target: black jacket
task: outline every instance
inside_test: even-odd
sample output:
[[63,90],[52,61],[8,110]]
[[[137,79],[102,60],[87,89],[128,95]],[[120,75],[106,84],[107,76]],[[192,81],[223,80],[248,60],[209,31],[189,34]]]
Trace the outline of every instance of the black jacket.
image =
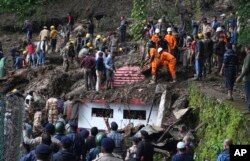
[[67,150],[63,149],[65,150],[62,150],[58,152],[53,155],[52,161],[76,161],[76,159],[75,155],[71,152]]
[[148,141],[146,140],[144,141],[139,142],[138,147],[138,149],[136,155],[136,160],[139,161],[140,161],[142,157],[144,161],[153,161],[154,149],[153,145]]

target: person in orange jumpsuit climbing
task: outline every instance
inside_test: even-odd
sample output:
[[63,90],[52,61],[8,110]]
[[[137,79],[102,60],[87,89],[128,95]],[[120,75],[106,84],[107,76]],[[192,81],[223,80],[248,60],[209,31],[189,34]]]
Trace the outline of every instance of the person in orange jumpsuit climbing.
[[155,84],[156,82],[156,77],[158,69],[160,65],[160,54],[158,53],[154,43],[153,43],[148,46],[149,48],[149,55],[150,53],[149,63],[151,64],[151,68],[152,80],[151,79],[150,84]]
[[153,41],[154,42],[156,46],[155,45],[156,50],[159,46],[159,43],[161,39],[160,36],[159,32],[160,34],[160,29],[156,28],[155,30],[155,34],[151,37],[151,41]]
[[168,46],[168,52],[172,54],[174,54],[174,50],[177,46],[177,42],[176,38],[172,33],[172,29],[170,26],[167,30],[168,34],[166,35],[164,39],[165,39],[166,42],[167,40]]
[[173,83],[177,82],[176,81],[176,58],[171,54],[165,51],[161,48],[157,48],[159,49],[157,50],[159,55],[160,55],[160,60],[164,66],[168,67],[173,80]]

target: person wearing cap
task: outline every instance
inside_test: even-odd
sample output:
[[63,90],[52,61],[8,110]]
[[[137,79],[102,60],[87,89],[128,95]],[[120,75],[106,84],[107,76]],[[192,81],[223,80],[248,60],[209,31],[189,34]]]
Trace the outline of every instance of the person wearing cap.
[[214,41],[217,42],[218,42],[221,37],[223,37],[223,41],[227,44],[228,42],[228,38],[222,27],[218,27],[216,30],[216,32],[214,36]]
[[76,158],[72,151],[72,149],[71,149],[73,144],[72,140],[70,138],[66,136],[65,136],[63,137],[62,137],[61,141],[62,145],[62,149],[58,152],[54,154],[51,161],[76,161]]
[[36,158],[37,160],[35,161],[50,161],[52,152],[52,150],[49,145],[43,144],[41,144],[37,146],[35,150]]
[[225,81],[225,85],[227,89],[228,93],[228,95],[227,99],[229,100],[233,100],[233,89],[237,74],[238,59],[237,54],[233,51],[232,46],[232,44],[228,43],[226,46],[226,51],[224,55],[223,62],[220,72],[220,74],[221,76],[224,72]]
[[80,66],[84,69],[85,86],[85,87],[87,90],[94,89],[95,83],[94,74],[93,76],[93,71],[95,71],[96,61],[94,57],[88,52],[87,56],[85,56],[81,62]]
[[173,80],[173,83],[177,82],[176,81],[176,58],[171,54],[165,51],[161,48],[158,48],[158,52],[160,55],[160,60],[163,65],[169,68],[169,70]]
[[91,43],[91,36],[88,32],[82,40],[81,44],[81,48],[86,48],[88,43]]
[[81,158],[86,158],[86,147],[85,140],[83,136],[77,132],[78,125],[76,121],[70,121],[69,123],[69,127],[68,134],[66,136],[70,138],[73,143],[72,147],[73,153],[76,157],[76,160],[74,161],[80,161]]
[[135,159],[136,158],[137,148],[138,144],[140,140],[138,137],[135,136],[131,138],[132,142],[132,146],[128,149],[127,148],[127,153],[125,159],[126,161],[131,159]]
[[137,147],[138,148],[136,154],[136,161],[142,161],[140,160],[147,161],[153,161],[154,150],[154,146],[151,144],[148,132],[144,130],[141,130],[140,132],[141,136],[141,140],[143,141],[140,141]]
[[194,160],[190,154],[189,156],[186,152],[186,147],[184,142],[178,142],[177,147],[177,154],[172,157],[172,161],[194,161]]
[[158,28],[155,29],[155,33],[156,34],[152,35],[151,40],[152,41],[154,42],[156,46],[155,45],[156,50],[159,46],[159,45],[161,38],[160,33],[160,29]]
[[[44,133],[46,133],[50,135],[51,136],[51,142],[56,144],[57,146],[61,147],[61,143],[60,140],[59,140],[54,137],[52,137],[54,135],[55,131],[55,126],[53,124],[47,123],[44,129]],[[22,133],[23,133],[23,141],[25,144],[32,145],[37,145],[41,143],[42,141],[42,137],[40,136],[33,139],[31,139],[29,138],[26,130],[24,129]]]
[[241,73],[236,80],[236,82],[240,82],[243,78],[244,86],[244,88],[247,101],[247,114],[250,114],[250,46],[246,47],[245,46],[245,51],[247,55],[246,56],[244,60],[244,63],[243,64]]
[[96,147],[90,149],[88,155],[87,153],[86,161],[91,161],[95,159],[101,152],[101,143],[104,138],[107,138],[106,134],[103,132],[99,132],[95,137],[95,143]]
[[172,34],[172,30],[173,31],[171,27],[170,26],[167,30],[168,34],[166,35],[164,39],[165,39],[166,42],[167,40],[168,46],[168,52],[172,54],[174,54],[174,50],[177,46],[177,42],[176,37]]
[[230,155],[229,151],[230,149],[230,145],[234,144],[233,143],[231,139],[225,139],[224,142],[224,151],[220,154],[219,155],[217,159],[217,161],[230,161]]
[[49,40],[50,36],[50,33],[48,29],[47,30],[47,26],[45,26],[44,25],[43,30],[40,31],[39,38],[40,41],[43,41],[46,36],[47,39],[45,40]]
[[57,121],[55,125],[55,133],[56,135],[54,137],[59,140],[61,141],[62,139],[65,135],[65,124],[63,122],[59,121]]
[[94,41],[94,45],[93,43],[95,49],[99,51],[100,49],[101,51],[102,45],[102,39],[101,35],[97,35]]
[[105,71],[105,67],[104,60],[103,56],[106,54],[100,51],[96,53],[99,55],[97,55],[96,64],[96,78],[97,76],[96,85],[96,92],[99,92],[101,83],[103,79]]
[[126,150],[126,146],[124,136],[120,133],[118,131],[118,126],[116,122],[112,122],[111,125],[111,132],[106,136],[109,138],[113,139],[115,143],[114,149],[113,153],[115,153],[123,158],[125,157]]
[[201,33],[196,36],[195,35],[196,44],[195,59],[195,67],[196,73],[195,80],[201,80],[203,72],[204,60],[204,44],[202,40],[204,38],[203,33],[202,35]]
[[116,156],[113,154],[112,153],[115,147],[115,143],[113,139],[109,138],[103,138],[101,144],[101,150],[102,154],[101,152],[94,161],[122,161],[122,159],[117,156]]
[[51,29],[50,34],[51,42],[51,46],[52,52],[54,52],[56,48],[58,34],[59,34],[57,30],[56,31],[55,26],[52,25],[50,28]]

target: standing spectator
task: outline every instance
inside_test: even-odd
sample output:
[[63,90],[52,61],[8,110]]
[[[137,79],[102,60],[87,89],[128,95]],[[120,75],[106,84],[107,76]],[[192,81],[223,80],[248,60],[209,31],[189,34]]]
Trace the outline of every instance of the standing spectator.
[[213,20],[211,24],[211,27],[215,32],[216,30],[220,25],[220,23],[218,21],[216,15],[215,17],[214,15]]
[[32,38],[33,28],[32,24],[29,20],[25,20],[23,28],[24,32],[25,30],[27,34],[27,41],[30,41]]
[[203,73],[205,78],[206,74],[210,74],[212,70],[212,64],[213,48],[213,41],[211,39],[211,33],[209,32],[208,31],[205,35],[205,39],[203,40],[204,46],[204,68]]
[[154,149],[153,145],[150,143],[149,136],[148,132],[147,132],[143,130],[141,130],[140,133],[141,133],[141,137],[142,141],[138,143],[138,149],[136,155],[136,161],[142,161],[140,160],[147,161],[153,161]]
[[155,29],[156,28],[160,29],[160,33],[161,37],[164,37],[166,34],[167,29],[167,25],[166,22],[165,17],[162,17],[162,18],[157,21],[159,22],[155,25]]
[[54,154],[52,160],[50,161],[76,161],[76,158],[71,149],[73,144],[72,140],[69,137],[65,136],[63,137],[62,137],[61,141],[62,145],[62,149],[58,152]]
[[27,45],[26,49],[28,53],[28,61],[30,66],[35,65],[36,65],[35,58],[35,52],[36,50],[34,45],[30,40],[28,43],[28,47]]
[[99,155],[94,161],[121,161],[123,160],[113,155],[112,153],[115,147],[115,143],[114,140],[113,140],[110,138],[103,138],[102,141],[101,145],[101,149],[102,153],[100,154]]
[[229,153],[230,145],[232,145],[232,141],[229,139],[225,139],[224,142],[224,151],[218,156],[217,161],[230,161],[230,154]]
[[115,67],[114,56],[115,58],[114,53],[111,52],[111,54],[109,54],[105,62],[106,74],[106,78],[107,82],[106,85],[107,89],[113,88],[114,86],[114,72],[116,71]]
[[249,46],[245,48],[245,50],[247,54],[246,58],[244,59],[244,63],[242,67],[242,71],[240,75],[237,79],[236,82],[240,82],[242,79],[243,77],[245,91],[246,99],[247,97],[248,110],[247,114],[250,114],[250,46]]
[[132,137],[132,145],[127,151],[127,152],[125,160],[128,161],[131,159],[135,159],[136,157],[137,150],[138,148],[138,144],[140,140],[140,139],[136,137]]
[[111,52],[111,53],[118,52],[118,46],[119,40],[117,36],[117,33],[116,32],[112,34],[114,35],[112,36],[110,41],[109,48]]
[[64,107],[63,114],[66,118],[67,123],[69,121],[70,121],[72,111],[73,105],[73,100],[72,102],[73,98],[72,96],[68,96],[67,101],[64,102]]
[[101,143],[104,138],[107,138],[106,134],[102,132],[100,132],[96,135],[95,139],[96,147],[91,149],[90,150],[87,156],[87,161],[91,161],[95,159],[101,152]]
[[232,27],[229,28],[230,38],[230,42],[233,46],[234,51],[235,50],[237,43],[238,34],[235,28],[234,30]]
[[186,152],[186,147],[184,142],[178,142],[177,147],[177,154],[173,156],[172,161],[194,161],[194,158],[193,160],[192,156],[188,155]]
[[94,35],[95,26],[93,22],[93,20],[89,20],[88,27],[88,32],[91,36],[92,39]]
[[45,26],[44,25],[43,30],[42,29],[39,35],[39,37],[40,41],[41,41],[45,40],[45,36],[46,37],[46,41],[49,40],[50,36],[50,33],[48,29],[47,30],[47,26]]
[[105,67],[103,55],[103,52],[99,52],[98,55],[98,57],[96,61],[96,74],[97,78],[96,85],[96,92],[99,92],[100,86],[102,81],[103,75],[105,71]]
[[96,147],[96,143],[95,139],[97,134],[98,134],[98,128],[96,127],[92,127],[90,131],[91,133],[91,134],[86,140],[86,145],[87,151],[91,151],[89,150]]
[[203,35],[201,34],[199,34],[195,37],[196,41],[196,45],[195,60],[196,77],[196,80],[201,80],[203,71],[204,59],[204,44],[202,40],[203,39]]
[[121,43],[124,43],[126,40],[126,36],[127,22],[124,16],[122,16],[121,19],[120,27],[118,28],[120,31],[121,39]]
[[217,56],[216,60],[217,58],[216,62],[217,60],[217,66],[218,68],[217,73],[219,73],[222,66],[223,61],[223,57],[226,49],[225,50],[226,43],[224,41],[224,37],[220,37],[219,40],[220,41],[215,44],[215,55]]
[[87,90],[94,89],[94,83],[95,85],[94,79],[93,70],[95,70],[96,63],[95,58],[91,56],[89,52],[88,52],[87,56],[83,59],[81,63],[81,67],[84,68],[85,85],[85,86]]
[[67,25],[69,29],[69,31],[72,31],[73,29],[74,21],[74,17],[70,14],[72,13],[68,13],[67,20],[67,22],[68,20]]
[[44,65],[45,63],[45,57],[48,50],[48,46],[47,37],[45,36],[42,41],[38,42],[36,50],[37,54],[38,52],[38,56],[37,60],[38,58],[37,64],[40,65]]
[[66,136],[70,138],[73,143],[72,142],[72,146],[73,154],[74,154],[76,158],[75,161],[80,161],[82,157],[83,158],[86,158],[86,149],[85,140],[81,135],[77,133],[77,128],[78,126],[76,121],[72,121],[68,124],[70,125],[70,129],[68,134]]
[[232,49],[232,44],[228,43],[226,49],[226,51],[224,55],[223,64],[220,73],[220,75],[222,75],[224,70],[225,84],[225,85],[228,91],[228,100],[233,100],[233,89],[236,78],[237,73],[238,59],[237,55],[236,54]]
[[107,137],[112,139],[115,143],[114,149],[113,152],[114,153],[122,157],[123,158],[125,157],[126,149],[125,140],[122,134],[121,134],[116,130],[118,130],[118,126],[116,122],[112,122],[111,125],[111,131],[107,136]]
[[56,49],[57,41],[58,31],[54,28],[56,27],[52,25],[50,28],[51,29],[50,33],[51,43],[52,52],[54,52]]
[[13,70],[15,67],[15,63],[17,55],[19,55],[19,50],[15,47],[13,47],[10,51],[10,52],[12,59],[12,66]]

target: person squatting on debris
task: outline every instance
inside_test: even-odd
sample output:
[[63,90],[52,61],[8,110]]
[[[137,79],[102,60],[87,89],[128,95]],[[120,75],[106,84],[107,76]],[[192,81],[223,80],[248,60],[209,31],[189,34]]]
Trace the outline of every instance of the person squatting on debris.
[[173,80],[173,83],[177,82],[176,81],[176,58],[171,54],[167,52],[163,51],[163,49],[162,48],[158,48],[158,53],[160,54],[160,58],[161,62],[164,66],[168,67]]

